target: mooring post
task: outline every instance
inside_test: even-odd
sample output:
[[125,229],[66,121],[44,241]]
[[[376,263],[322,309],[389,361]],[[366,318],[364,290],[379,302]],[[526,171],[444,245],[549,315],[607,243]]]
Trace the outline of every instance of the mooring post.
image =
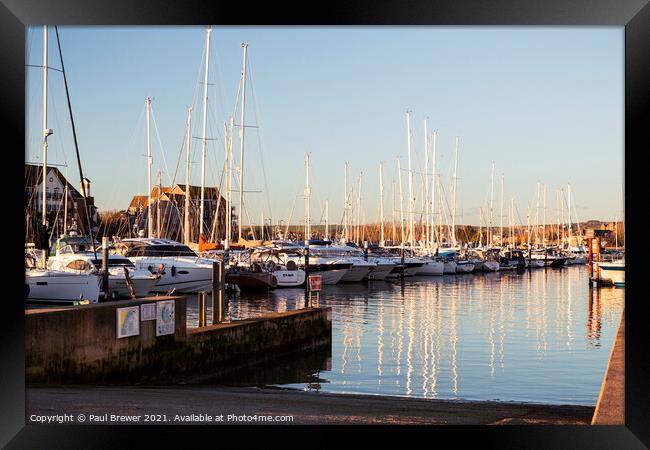
[[309,307],[311,302],[309,296],[310,293],[309,288],[309,240],[305,238],[305,266],[304,264],[305,270],[305,307]]
[[405,274],[405,256],[404,252],[405,252],[403,243],[403,241],[400,249],[401,259],[402,270],[401,271],[401,278],[403,281]]
[[364,260],[367,261],[368,261],[368,240],[364,241]]
[[109,285],[108,262],[108,237],[102,237],[102,289],[104,293],[104,298],[107,299],[109,298]]
[[198,327],[204,327],[205,325],[205,292],[201,290],[198,294]]
[[223,260],[219,260],[212,263],[212,324],[221,323],[223,320],[223,268]]

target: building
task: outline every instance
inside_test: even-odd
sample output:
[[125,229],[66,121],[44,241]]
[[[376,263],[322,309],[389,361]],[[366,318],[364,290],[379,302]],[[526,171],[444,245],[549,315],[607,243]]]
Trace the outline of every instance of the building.
[[[86,198],[72,185],[68,182],[57,167],[47,167],[46,200],[45,206],[49,231],[54,228],[55,235],[64,234],[64,221],[70,228],[75,223],[80,233],[88,233],[88,223],[85,208],[85,202],[88,206],[91,220],[90,226],[97,232],[98,218],[97,209],[94,204],[94,199],[90,194],[90,181],[86,178],[84,179]],[[27,231],[27,236],[30,241],[42,222],[43,166],[34,164],[25,164],[25,193],[24,200]],[[63,199],[67,190],[67,218],[63,216],[66,212],[66,204]]]
[[[151,193],[151,206],[153,235],[182,242],[185,240],[183,231],[186,195],[184,184],[176,184],[171,187],[153,187]],[[218,187],[204,187],[204,234],[209,241],[212,237],[219,241],[224,238],[226,229],[226,201],[219,193]],[[137,195],[132,198],[126,213],[131,217],[131,231],[133,235],[142,230],[146,233],[148,229],[147,221],[148,213],[147,209],[148,195]],[[189,186],[189,238],[190,242],[198,242],[201,190],[200,186]],[[215,225],[214,219],[218,207],[217,221]],[[233,220],[237,221],[234,213]]]

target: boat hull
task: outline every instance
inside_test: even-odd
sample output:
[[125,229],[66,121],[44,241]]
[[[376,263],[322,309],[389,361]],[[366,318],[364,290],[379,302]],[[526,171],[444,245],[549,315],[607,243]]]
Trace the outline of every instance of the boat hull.
[[440,261],[427,261],[419,270],[416,275],[434,276],[443,275],[444,271],[444,263]]
[[100,289],[100,280],[98,276],[94,274],[77,274],[47,270],[34,269],[26,272],[25,281],[26,301],[32,303],[71,304],[80,300],[87,300],[94,304],[98,301]]

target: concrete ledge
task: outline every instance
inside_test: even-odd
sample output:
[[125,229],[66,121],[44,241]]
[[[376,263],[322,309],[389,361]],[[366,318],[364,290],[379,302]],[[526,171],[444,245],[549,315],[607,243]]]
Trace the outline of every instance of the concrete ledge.
[[621,319],[606,371],[603,381],[597,404],[591,423],[593,425],[625,425],[625,311],[623,310]]
[[[236,369],[268,361],[295,351],[331,345],[331,324],[329,308],[313,308],[270,314],[253,319],[186,330],[186,297],[153,297],[135,300],[26,311],[25,319],[26,351],[26,381],[30,383],[65,384],[69,383],[118,384],[173,382],[204,375],[214,376]],[[171,299],[175,301],[175,331],[173,335],[156,336],[156,320],[140,322],[140,335],[118,339],[116,328],[116,308]]]

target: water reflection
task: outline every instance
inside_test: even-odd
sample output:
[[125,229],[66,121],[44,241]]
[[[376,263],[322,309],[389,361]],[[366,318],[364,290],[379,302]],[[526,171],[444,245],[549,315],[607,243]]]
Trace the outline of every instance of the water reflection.
[[[595,404],[624,301],[624,290],[611,288],[589,289],[587,268],[583,266],[559,270],[543,269],[520,273],[490,273],[473,275],[410,278],[403,281],[387,282],[383,281],[325,286],[320,298],[320,305],[332,307],[333,330],[331,368],[313,372],[316,381],[280,383],[303,389],[316,385],[324,391],[398,395],[429,398],[526,401],[552,403]],[[231,321],[256,316],[265,312],[292,310],[305,304],[303,289],[278,289],[268,294],[230,298],[226,310],[226,318]],[[188,326],[197,325],[196,303],[190,298],[188,302]]]

